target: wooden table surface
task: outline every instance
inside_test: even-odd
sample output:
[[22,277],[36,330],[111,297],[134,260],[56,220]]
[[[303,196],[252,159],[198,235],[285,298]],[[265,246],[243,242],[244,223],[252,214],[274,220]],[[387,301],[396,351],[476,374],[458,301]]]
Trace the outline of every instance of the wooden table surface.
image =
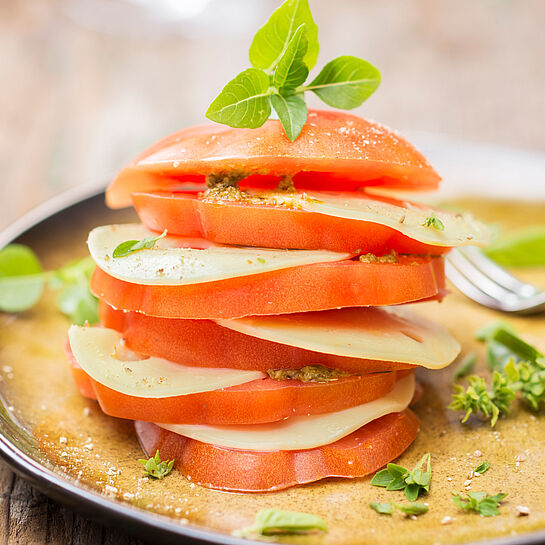
[[[169,132],[202,121],[206,106],[225,82],[247,65],[247,49],[253,32],[279,2],[271,0],[211,0],[211,14],[164,28],[150,22],[139,22],[131,11],[116,19],[108,9],[130,5],[123,0],[0,0],[0,229],[36,205],[70,187],[104,181],[145,146]],[[464,138],[545,150],[545,33],[545,1],[536,0],[310,0],[320,31],[321,53],[319,65],[340,54],[355,54],[368,59],[382,69],[382,88],[358,111],[401,130],[442,132]],[[92,523],[37,492],[0,463],[0,539],[2,543],[84,545],[142,543],[121,533]]]

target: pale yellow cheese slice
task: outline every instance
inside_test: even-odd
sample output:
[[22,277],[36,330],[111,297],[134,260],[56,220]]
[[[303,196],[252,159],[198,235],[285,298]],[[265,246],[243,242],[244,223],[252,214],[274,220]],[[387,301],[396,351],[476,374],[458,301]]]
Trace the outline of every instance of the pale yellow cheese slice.
[[264,374],[258,371],[250,371],[230,369],[190,367],[155,357],[144,359],[125,358],[121,342],[121,334],[111,329],[92,327],[81,327],[73,325],[68,332],[71,348],[77,362],[90,377],[109,388],[127,395],[148,398],[161,398],[191,394],[225,388],[264,378]]
[[[308,211],[341,218],[371,222],[388,226],[413,239],[430,245],[445,246],[453,246],[474,245],[485,246],[491,242],[491,232],[485,225],[475,219],[468,213],[458,213],[434,209],[423,205],[411,203],[405,203],[406,207],[401,207],[383,200],[374,199],[364,194],[360,196],[352,196],[346,193],[324,193],[311,191],[302,196],[300,200],[301,208]],[[444,226],[444,231],[425,225],[426,221],[432,214],[441,221]]]
[[161,427],[173,432],[202,442],[232,448],[259,451],[298,450],[309,449],[332,443],[346,436],[372,421],[390,413],[403,411],[410,404],[414,391],[414,378],[412,374],[397,382],[392,391],[384,397],[365,404],[335,412],[317,415],[295,417],[272,423],[253,425],[227,425],[221,426],[157,424]]
[[201,249],[181,247],[187,244],[187,240],[180,237],[166,237],[158,241],[153,249],[142,250],[123,257],[113,258],[113,251],[119,244],[128,240],[138,240],[157,235],[140,224],[102,226],[94,229],[89,233],[88,244],[92,258],[99,267],[111,276],[130,283],[162,285],[183,285],[201,283],[257,274],[298,266],[324,262],[333,262],[350,258],[351,254],[317,250],[284,250],[221,246],[213,246]]
[[317,352],[349,357],[408,363],[432,369],[443,368],[453,361],[460,352],[460,344],[441,325],[431,322],[401,307],[388,307],[372,308],[351,308],[326,311],[274,316],[247,317],[233,320],[215,320],[218,324],[241,333],[262,339]]

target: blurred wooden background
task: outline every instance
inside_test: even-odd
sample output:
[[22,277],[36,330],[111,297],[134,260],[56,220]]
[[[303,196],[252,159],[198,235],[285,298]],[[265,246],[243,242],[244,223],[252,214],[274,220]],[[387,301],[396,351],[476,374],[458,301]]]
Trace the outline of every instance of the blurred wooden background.
[[[210,0],[208,8],[200,17],[167,25],[138,21],[127,0],[0,0],[0,229],[37,204],[67,188],[104,181],[145,146],[169,132],[204,119],[205,108],[226,81],[247,66],[247,50],[253,33],[280,1],[268,0]],[[470,139],[545,150],[545,1],[537,0],[314,0],[310,1],[320,30],[321,53],[318,67],[337,55],[348,53],[364,57],[381,68],[384,80],[379,91],[359,111],[400,130],[439,132]],[[130,543],[129,538],[87,522],[40,496],[0,465],[0,541],[8,543]],[[125,12],[118,18],[107,12],[115,4]],[[148,0],[156,7],[166,0]]]

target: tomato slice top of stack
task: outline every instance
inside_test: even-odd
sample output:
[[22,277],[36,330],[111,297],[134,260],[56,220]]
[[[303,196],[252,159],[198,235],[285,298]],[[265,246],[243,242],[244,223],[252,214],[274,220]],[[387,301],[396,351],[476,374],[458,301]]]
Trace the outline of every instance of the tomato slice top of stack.
[[107,190],[107,204],[113,208],[131,206],[131,193],[139,191],[170,190],[189,185],[205,186],[206,176],[210,174],[236,176],[241,180],[241,187],[257,187],[274,188],[282,177],[290,177],[297,189],[352,191],[368,186],[378,186],[406,190],[432,190],[437,188],[441,179],[422,154],[403,137],[381,125],[344,112],[334,111],[310,110],[308,120],[296,142],[288,141],[279,120],[268,120],[262,127],[255,129],[238,129],[215,124],[200,125],[182,130],[160,141],[142,153],[116,177]]

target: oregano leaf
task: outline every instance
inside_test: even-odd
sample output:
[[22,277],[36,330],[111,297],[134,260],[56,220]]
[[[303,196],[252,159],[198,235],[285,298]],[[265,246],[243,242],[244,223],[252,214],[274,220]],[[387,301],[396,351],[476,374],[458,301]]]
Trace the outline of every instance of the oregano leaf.
[[240,73],[226,85],[209,107],[206,113],[206,117],[214,121],[234,127],[253,128],[258,128],[269,118],[271,111],[270,97],[273,92],[269,89],[270,85],[269,77],[264,71],[254,68],[250,68]]
[[262,69],[272,73],[286,50],[290,41],[297,30],[301,25],[306,24],[308,47],[303,59],[304,63],[310,69],[315,65],[319,51],[318,34],[318,29],[315,23],[307,0],[288,0],[275,10],[267,22],[259,29],[254,37],[249,50],[249,58],[253,67]]
[[290,141],[295,141],[299,135],[307,119],[308,111],[305,101],[300,95],[293,94],[285,97],[280,95],[272,95],[271,102]]
[[316,78],[303,89],[312,91],[327,104],[333,107],[343,109],[352,109],[361,105],[379,86],[381,78],[379,70],[366,61],[355,56],[341,56],[327,63]]

